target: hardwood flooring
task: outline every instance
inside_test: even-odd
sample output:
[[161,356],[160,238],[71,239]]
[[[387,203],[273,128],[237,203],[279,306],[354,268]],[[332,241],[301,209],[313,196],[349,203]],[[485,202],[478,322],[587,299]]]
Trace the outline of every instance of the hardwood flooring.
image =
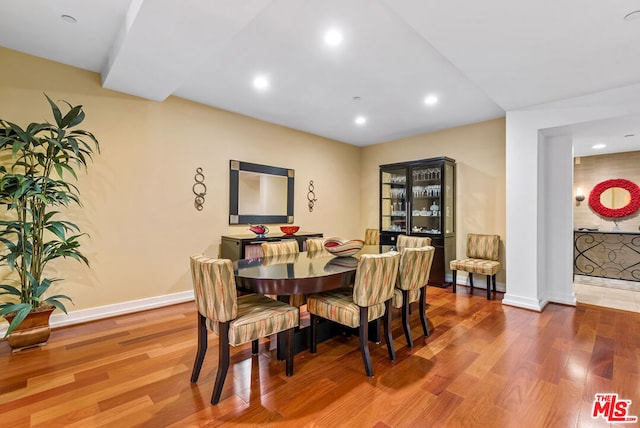
[[390,362],[384,343],[370,345],[375,377],[366,378],[356,337],[341,336],[320,344],[315,356],[306,351],[295,356],[295,376],[285,377],[284,362],[278,362],[266,339],[260,343],[260,355],[252,358],[250,344],[231,349],[231,368],[218,406],[209,405],[217,364],[217,338],[211,333],[209,350],[197,385],[189,382],[196,346],[196,314],[193,302],[54,330],[48,345],[12,354],[6,342],[0,342],[0,425],[8,427],[101,427],[177,427],[253,425],[304,427],[586,427],[612,426],[602,418],[592,419],[591,412],[595,393],[617,393],[621,399],[631,400],[628,414],[640,417],[640,314],[579,304],[576,308],[551,304],[541,313],[501,305],[500,298],[488,302],[480,289],[471,297],[468,288],[460,287],[454,296],[449,289],[428,288],[430,338],[423,338],[416,308],[411,319],[415,348],[406,346],[398,313],[394,313],[393,333],[398,361]]

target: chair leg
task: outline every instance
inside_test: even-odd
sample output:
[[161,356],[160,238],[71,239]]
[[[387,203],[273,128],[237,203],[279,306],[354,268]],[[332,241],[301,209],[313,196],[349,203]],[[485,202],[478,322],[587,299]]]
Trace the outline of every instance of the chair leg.
[[404,332],[408,346],[412,349],[413,345],[411,335],[409,321],[409,305],[410,307],[409,298],[409,290],[401,290],[403,300],[402,305],[402,323]]
[[197,329],[198,341],[197,350],[191,377],[191,383],[196,383],[199,377],[204,358],[207,350],[208,342],[208,334],[206,324],[206,318],[198,312],[198,324]]
[[360,347],[363,360],[365,368],[366,375],[373,378],[373,373],[370,356],[368,344],[368,307],[360,307],[360,316],[359,335]]
[[256,339],[252,341],[252,355],[257,355],[259,352],[259,339]]
[[310,353],[315,354],[317,351],[317,316],[314,314],[310,313]]
[[212,395],[211,404],[214,405],[219,402],[229,365],[230,359],[229,330],[230,321],[219,323],[219,358],[217,374]]
[[474,285],[473,282],[473,275],[470,271],[468,274],[468,275],[470,283],[471,295],[473,292]]
[[426,293],[427,289],[425,285],[420,291],[420,299],[419,303],[420,313],[420,317],[425,338],[429,336],[429,333],[426,314]]
[[492,274],[493,290],[495,292],[497,291],[496,286],[496,274],[494,274],[493,276]]
[[491,275],[487,275],[486,278],[487,299],[488,300],[492,299],[491,298]]
[[284,333],[286,345],[286,376],[292,376],[294,371],[293,362],[293,337],[294,327],[285,331]]
[[456,293],[457,276],[457,272],[456,270],[452,270],[452,292],[455,293]]
[[392,321],[391,304],[392,299],[390,299],[385,302],[385,313],[383,318],[384,320],[385,337],[387,342],[387,346],[390,360],[394,362],[396,358],[395,353],[393,341],[391,325]]

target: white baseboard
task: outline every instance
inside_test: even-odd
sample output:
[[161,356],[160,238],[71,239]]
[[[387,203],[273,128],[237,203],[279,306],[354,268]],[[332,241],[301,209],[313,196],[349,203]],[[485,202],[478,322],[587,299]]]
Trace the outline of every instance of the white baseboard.
[[542,312],[544,308],[549,302],[546,300],[542,301],[526,297],[516,296],[508,293],[503,297],[502,304],[505,305],[512,306],[530,310],[538,312]]
[[[131,301],[108,305],[93,308],[71,311],[67,314],[57,311],[51,316],[50,323],[51,329],[55,328],[88,322],[120,315],[147,310],[184,302],[194,300],[194,295],[193,290]],[[9,324],[5,323],[0,327],[0,337],[4,337]]]

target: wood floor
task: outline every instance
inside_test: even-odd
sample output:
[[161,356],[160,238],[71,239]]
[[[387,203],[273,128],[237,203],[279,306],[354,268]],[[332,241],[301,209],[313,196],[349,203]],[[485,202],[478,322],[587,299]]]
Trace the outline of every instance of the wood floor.
[[583,305],[576,308],[550,304],[542,314],[502,305],[500,300],[487,301],[481,289],[473,296],[462,286],[456,296],[449,290],[428,287],[428,312],[432,335],[424,340],[417,312],[412,313],[414,349],[407,347],[397,315],[393,323],[397,362],[390,362],[384,344],[370,344],[375,378],[366,378],[356,337],[341,336],[318,345],[318,354],[303,352],[295,356],[295,376],[285,377],[284,362],[277,361],[268,341],[261,342],[259,357],[252,357],[250,344],[232,349],[231,364],[219,406],[209,404],[217,363],[217,338],[210,334],[210,347],[197,386],[189,383],[196,342],[196,314],[193,302],[56,330],[46,346],[12,354],[6,342],[0,343],[0,425],[7,427],[47,426],[167,427],[262,425],[301,427],[570,427],[611,426],[601,418],[590,418],[595,393],[617,393],[621,399],[632,400],[628,414],[640,417],[640,314]]

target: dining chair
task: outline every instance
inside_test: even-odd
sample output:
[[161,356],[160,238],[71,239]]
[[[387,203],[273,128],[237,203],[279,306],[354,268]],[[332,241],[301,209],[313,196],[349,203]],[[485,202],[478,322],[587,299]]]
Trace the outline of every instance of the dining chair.
[[417,248],[431,245],[431,238],[429,237],[413,236],[409,236],[401,234],[397,236],[396,247],[400,250],[403,248]]
[[379,229],[368,228],[365,230],[365,234],[364,245],[379,245],[380,240],[379,237]]
[[299,323],[299,308],[258,294],[250,294],[237,297],[235,279],[231,260],[225,259],[213,259],[201,254],[190,257],[190,265],[195,298],[198,311],[198,345],[190,382],[197,383],[208,345],[208,329],[219,335],[219,357],[217,373],[210,404],[214,405],[219,402],[230,361],[230,347],[252,342],[252,354],[258,354],[258,339],[275,334],[282,335],[286,350],[286,376],[293,376],[293,330]]
[[311,339],[310,352],[314,354],[317,350],[317,326],[318,318],[324,318],[352,328],[358,328],[360,348],[367,376],[372,377],[373,373],[368,344],[368,322],[383,318],[386,342],[390,360],[395,361],[395,354],[391,332],[391,302],[393,295],[393,289],[397,278],[400,256],[399,252],[388,252],[381,254],[364,254],[360,256],[357,266],[353,287],[344,287],[329,291],[308,296],[307,303],[307,309],[310,314],[310,333]]
[[[263,257],[272,257],[299,253],[299,246],[297,240],[293,239],[287,239],[282,241],[270,242],[263,242],[261,245]],[[306,296],[301,294],[291,295],[289,299],[289,304],[299,307],[303,306],[306,302]]]
[[261,246],[263,257],[270,257],[280,255],[295,253],[299,253],[299,248],[297,240],[293,239],[287,239],[282,241],[270,242],[263,242]]
[[496,292],[496,274],[500,271],[502,266],[499,261],[499,253],[500,235],[486,235],[469,233],[467,236],[466,258],[450,261],[450,268],[452,271],[452,291],[456,293],[457,273],[458,270],[467,272],[469,279],[471,292],[473,292],[473,274],[476,273],[486,275],[486,297],[489,301],[491,297],[491,282],[493,282],[493,291]]
[[425,246],[418,248],[405,248],[401,250],[398,274],[392,302],[393,308],[401,308],[403,330],[409,347],[413,348],[413,342],[411,336],[411,331],[409,322],[410,304],[419,300],[420,319],[425,337],[429,336],[429,332],[426,315],[426,294],[428,281],[435,251],[435,248],[431,246]]
[[323,252],[329,255],[324,246],[325,239],[323,238],[310,238],[305,241],[306,242],[307,250],[308,253],[314,253]]

